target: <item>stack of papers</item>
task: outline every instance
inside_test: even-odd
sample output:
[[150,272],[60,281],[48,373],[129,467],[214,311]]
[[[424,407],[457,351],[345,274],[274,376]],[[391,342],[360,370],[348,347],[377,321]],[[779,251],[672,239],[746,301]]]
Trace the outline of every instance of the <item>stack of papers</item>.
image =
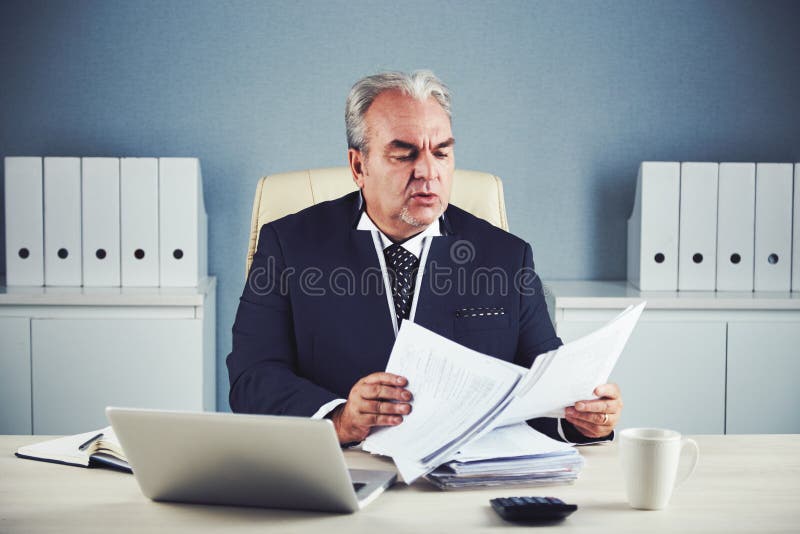
[[409,484],[414,480],[453,458],[464,445],[489,431],[491,423],[512,400],[511,394],[526,369],[521,368],[461,346],[418,325],[404,321],[394,345],[386,371],[407,377],[413,397],[413,409],[400,426],[378,428],[361,444],[364,451],[392,457],[403,479]]
[[[645,306],[645,302],[627,309],[607,324],[591,334],[537,357],[529,369],[471,350],[409,321],[403,322],[385,370],[406,377],[413,397],[413,409],[401,425],[375,429],[361,446],[365,451],[392,457],[404,481],[409,484],[450,461],[465,462],[457,456],[498,429],[539,417],[563,417],[565,408],[578,401],[596,398],[593,392],[597,386],[606,382]],[[510,454],[505,445],[491,449],[489,458],[509,458],[558,452],[554,450],[525,449],[522,453]]]
[[469,445],[458,453],[453,460],[442,465],[427,475],[427,479],[440,489],[453,489],[486,486],[511,485],[515,484],[540,485],[573,482],[578,476],[585,461],[576,449],[569,444],[554,440],[523,424],[497,428]]
[[584,463],[583,457],[573,448],[567,451],[514,458],[502,458],[491,460],[464,462],[451,461],[434,470],[425,478],[441,489],[454,489],[487,486],[523,485],[530,486],[573,482],[577,477]]

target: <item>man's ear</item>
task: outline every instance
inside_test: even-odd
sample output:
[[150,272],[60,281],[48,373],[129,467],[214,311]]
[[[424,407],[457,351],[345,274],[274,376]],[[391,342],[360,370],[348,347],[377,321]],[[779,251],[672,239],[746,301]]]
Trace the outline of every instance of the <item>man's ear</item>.
[[363,188],[364,184],[364,158],[362,152],[351,147],[348,151],[348,157],[351,173],[355,182],[359,189]]

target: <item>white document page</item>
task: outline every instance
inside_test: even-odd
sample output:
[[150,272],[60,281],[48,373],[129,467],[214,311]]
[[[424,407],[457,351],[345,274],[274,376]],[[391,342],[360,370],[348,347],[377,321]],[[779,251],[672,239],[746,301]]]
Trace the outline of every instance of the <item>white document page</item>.
[[407,484],[411,484],[417,479],[429,473],[437,467],[424,464],[412,458],[408,458],[396,456],[392,458],[402,481]]
[[593,392],[598,385],[606,383],[646,304],[643,302],[627,309],[603,327],[590,334],[547,353],[538,356],[515,392],[515,398],[495,423],[499,426],[513,424],[537,417],[564,417],[564,409],[580,400],[597,399]]
[[571,449],[572,445],[568,443],[555,440],[533,429],[526,423],[520,423],[514,425],[499,427],[463,447],[452,459],[460,462],[464,462],[529,456],[546,454]]
[[[449,448],[459,445],[458,439],[478,434],[509,400],[509,395],[521,376],[515,368],[497,364],[497,360],[462,346],[409,321],[404,321],[392,350],[386,371],[404,376],[409,380],[407,388],[412,394],[412,412],[405,417],[401,425],[376,429],[364,442],[362,447],[366,451],[393,457],[404,479],[408,482],[438,465],[436,456],[446,453]],[[401,467],[416,463],[421,465],[411,473]]]

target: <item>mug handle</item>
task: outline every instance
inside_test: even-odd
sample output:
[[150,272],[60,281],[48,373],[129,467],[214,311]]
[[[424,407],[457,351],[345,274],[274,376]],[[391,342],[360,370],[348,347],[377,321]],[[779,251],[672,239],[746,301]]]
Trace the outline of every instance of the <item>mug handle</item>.
[[675,484],[674,488],[676,488],[683,484],[693,473],[695,471],[699,458],[699,448],[697,444],[693,439],[689,438],[683,438],[682,443],[681,452],[687,445],[691,445],[693,449],[691,464],[686,474]]

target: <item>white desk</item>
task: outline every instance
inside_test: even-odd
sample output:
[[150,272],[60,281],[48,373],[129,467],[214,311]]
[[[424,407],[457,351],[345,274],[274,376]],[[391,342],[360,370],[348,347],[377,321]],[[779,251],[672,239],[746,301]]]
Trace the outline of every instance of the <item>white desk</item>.
[[[165,531],[170,532],[307,532],[342,533],[517,532],[516,527],[495,515],[488,503],[490,498],[513,495],[551,495],[579,505],[579,509],[562,523],[540,529],[558,532],[616,533],[691,532],[797,532],[800,524],[800,435],[695,436],[701,451],[700,462],[694,476],[675,492],[668,510],[647,512],[630,509],[625,500],[615,444],[580,449],[588,461],[578,482],[568,486],[524,487],[442,492],[421,481],[409,487],[397,485],[357,514],[345,515],[151,502],[141,495],[132,475],[100,469],[85,469],[19,459],[12,456],[17,447],[44,439],[40,436],[0,436],[0,532],[72,532],[89,533]],[[350,450],[345,454],[351,467],[390,467],[390,462]]]

